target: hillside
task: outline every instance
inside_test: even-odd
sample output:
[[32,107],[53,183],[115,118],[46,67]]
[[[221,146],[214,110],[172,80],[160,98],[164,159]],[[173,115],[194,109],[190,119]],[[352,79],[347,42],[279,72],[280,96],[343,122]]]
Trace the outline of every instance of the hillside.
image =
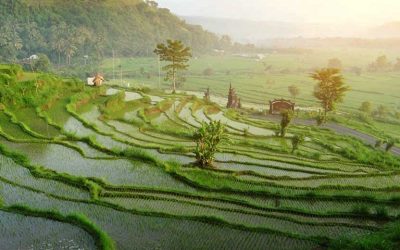
[[195,53],[204,53],[216,47],[220,41],[216,35],[205,31],[199,26],[187,24],[179,18],[174,15],[167,9],[158,8],[157,2],[152,1],[130,0],[72,0],[68,1],[58,0],[45,0],[41,1],[25,0],[6,0],[0,2],[0,59],[4,61],[11,61],[27,57],[35,53],[46,53],[54,62],[58,61],[65,62],[80,60],[86,55],[96,59],[114,54],[121,56],[150,55],[156,44],[167,39],[180,39],[192,47]]
[[[388,153],[370,146],[365,139],[373,136],[357,133],[347,134],[335,129],[291,124],[285,136],[276,136],[277,123],[265,116],[249,117],[246,110],[229,110],[203,99],[181,93],[173,95],[158,90],[104,86],[97,88],[85,86],[83,82],[51,75],[26,73],[18,66],[0,65],[0,245],[13,249],[87,249],[278,249],[351,249],[383,249],[377,247],[383,242],[387,245],[384,249],[398,249],[399,221],[399,151]],[[231,139],[219,146],[213,167],[205,168],[195,165],[194,151],[196,147],[194,133],[204,123],[217,120],[225,124],[225,135]],[[292,149],[294,135],[304,135],[307,139]]]

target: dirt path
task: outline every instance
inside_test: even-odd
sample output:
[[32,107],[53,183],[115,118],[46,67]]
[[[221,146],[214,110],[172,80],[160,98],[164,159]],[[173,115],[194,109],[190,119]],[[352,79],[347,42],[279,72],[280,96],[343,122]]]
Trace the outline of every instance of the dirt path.
[[[329,122],[325,124],[320,127],[325,128],[326,128],[331,130],[339,134],[344,135],[352,136],[357,138],[369,145],[370,145],[374,146],[376,142],[377,138],[368,134],[359,131],[333,122]],[[315,120],[307,119],[303,119],[295,118],[292,123],[296,125],[311,126],[315,126],[316,124]],[[262,119],[279,123],[281,118],[279,117],[281,116],[274,116],[268,115],[270,116],[253,116],[253,118]],[[400,156],[400,148],[398,147],[393,147],[391,151],[394,154]],[[384,149],[383,146],[382,149]]]

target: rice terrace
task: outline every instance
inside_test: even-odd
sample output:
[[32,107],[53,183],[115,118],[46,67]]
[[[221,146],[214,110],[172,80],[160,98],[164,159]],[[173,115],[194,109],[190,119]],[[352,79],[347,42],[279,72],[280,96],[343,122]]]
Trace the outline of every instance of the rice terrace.
[[[279,22],[245,21],[246,17],[228,18],[224,8],[238,8],[256,15],[257,11],[240,0],[228,7],[212,1],[73,0],[0,0],[0,249],[283,249],[400,249],[400,31],[400,24],[396,22],[379,26],[369,35],[354,30],[351,37],[343,33],[308,35],[308,22],[295,21],[303,28],[290,29]],[[223,18],[189,17],[192,10],[200,11],[210,1]],[[276,11],[291,7],[290,0],[270,1]],[[274,17],[263,0],[247,0],[260,8]],[[352,11],[358,0],[349,0],[346,6]],[[223,23],[228,35],[218,31],[219,23]],[[339,17],[341,12],[336,7],[328,10]],[[393,8],[400,7],[395,1],[385,0]],[[268,29],[278,34],[269,38]],[[289,25],[292,19],[278,19]],[[364,6],[366,16],[372,7]],[[304,38],[297,35],[299,29],[304,33]]]

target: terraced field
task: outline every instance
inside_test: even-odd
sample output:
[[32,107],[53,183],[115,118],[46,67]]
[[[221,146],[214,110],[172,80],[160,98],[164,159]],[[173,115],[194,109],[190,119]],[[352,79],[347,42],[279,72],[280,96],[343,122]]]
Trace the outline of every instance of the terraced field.
[[[68,91],[61,84],[48,101],[35,107],[27,107],[23,114],[11,103],[4,103],[0,115],[0,219],[0,245],[5,245],[10,236],[15,244],[11,248],[38,248],[44,246],[92,249],[194,249],[324,249],[334,240],[344,237],[356,239],[376,234],[399,216],[400,198],[399,173],[400,160],[397,156],[379,151],[357,139],[315,127],[291,126],[285,138],[275,137],[276,123],[260,119],[253,119],[192,96],[181,94],[171,95],[154,91],[105,87],[99,88],[83,88],[77,82],[73,90]],[[194,162],[192,134],[200,124],[212,120],[220,120],[225,123],[231,140],[219,149],[214,168],[202,169],[189,164]],[[308,139],[295,153],[291,153],[291,136],[304,133]],[[31,233],[32,227],[39,233]]]

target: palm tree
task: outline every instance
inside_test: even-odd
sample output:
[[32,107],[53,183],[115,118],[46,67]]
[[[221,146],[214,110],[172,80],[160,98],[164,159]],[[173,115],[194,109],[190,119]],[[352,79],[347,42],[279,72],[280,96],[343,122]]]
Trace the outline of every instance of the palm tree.
[[54,25],[50,28],[51,30],[50,46],[58,55],[58,64],[60,67],[61,63],[61,54],[64,52],[67,41],[66,42],[67,31],[67,27],[65,23],[61,23],[60,25]]
[[73,42],[74,41],[68,41],[63,49],[63,51],[66,57],[66,62],[69,66],[71,64],[71,60],[72,56],[74,56],[77,50],[77,48]]

